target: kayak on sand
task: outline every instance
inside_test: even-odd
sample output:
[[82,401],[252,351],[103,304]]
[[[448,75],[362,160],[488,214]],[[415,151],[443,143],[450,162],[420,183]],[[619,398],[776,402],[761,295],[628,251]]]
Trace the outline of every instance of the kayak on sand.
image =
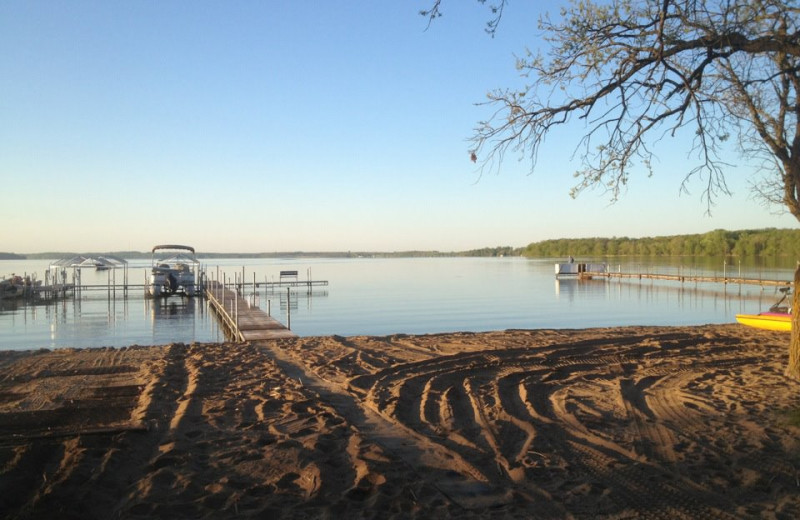
[[791,314],[786,313],[768,312],[764,312],[756,315],[742,314],[737,314],[736,319],[740,324],[761,329],[777,331],[791,331],[791,324],[792,318]]

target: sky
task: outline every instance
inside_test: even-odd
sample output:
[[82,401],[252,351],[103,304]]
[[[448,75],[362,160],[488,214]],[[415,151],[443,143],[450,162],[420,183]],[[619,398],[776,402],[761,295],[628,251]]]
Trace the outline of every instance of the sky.
[[5,1],[0,4],[0,177],[4,195],[0,210],[0,251],[16,253],[142,251],[163,243],[187,244],[206,252],[232,252],[464,250],[498,246],[518,246],[553,238],[652,236],[770,227],[797,227],[797,220],[754,201],[747,183],[753,172],[745,164],[725,170],[732,196],[719,197],[709,217],[700,180],[688,184],[690,194],[679,193],[688,163],[688,149],[680,143],[662,143],[654,176],[635,175],[620,201],[613,204],[603,191],[589,191],[574,199],[569,196],[578,162],[573,153],[581,132],[561,131],[548,137],[533,174],[528,163],[509,154],[497,172],[481,172],[469,159],[469,139],[476,124],[491,113],[483,103],[489,90],[523,85],[514,58],[543,45],[536,23],[547,2],[510,2],[494,39],[483,32],[490,11],[477,2],[445,1],[444,16],[429,26],[420,13],[432,0],[313,1]]

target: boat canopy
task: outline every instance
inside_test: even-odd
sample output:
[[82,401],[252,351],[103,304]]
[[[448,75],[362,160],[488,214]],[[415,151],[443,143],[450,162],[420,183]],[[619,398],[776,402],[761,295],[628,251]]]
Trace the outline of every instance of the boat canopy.
[[161,265],[162,264],[184,264],[199,265],[199,261],[193,256],[186,253],[178,253],[170,256],[166,256],[162,258],[154,258],[153,263]]
[[191,251],[194,255],[195,249],[190,246],[169,244],[167,245],[157,245],[153,247],[152,252],[154,254],[157,250],[164,249],[173,249],[186,250]]
[[61,259],[51,263],[49,267],[72,267],[77,268],[90,267],[117,268],[127,266],[127,261],[121,258],[112,255],[92,256],[77,255],[77,256]]

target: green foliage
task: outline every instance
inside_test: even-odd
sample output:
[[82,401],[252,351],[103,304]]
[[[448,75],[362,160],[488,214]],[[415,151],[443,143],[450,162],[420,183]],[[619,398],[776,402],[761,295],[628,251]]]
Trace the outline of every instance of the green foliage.
[[492,248],[488,247],[479,249],[460,252],[458,256],[479,257],[492,257],[515,256],[520,256],[522,249],[520,248],[513,248],[509,246],[500,246]]
[[791,257],[800,258],[800,230],[770,228],[758,230],[727,231],[719,229],[703,234],[651,237],[632,239],[628,237],[567,239],[548,240],[529,244],[522,252],[523,256],[532,257],[560,257],[571,255],[575,257],[624,256],[724,256],[731,255],[741,257]]

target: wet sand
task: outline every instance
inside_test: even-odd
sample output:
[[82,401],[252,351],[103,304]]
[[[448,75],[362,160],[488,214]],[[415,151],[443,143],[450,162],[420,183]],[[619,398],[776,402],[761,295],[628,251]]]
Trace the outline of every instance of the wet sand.
[[729,325],[693,327],[638,327],[363,337],[308,337],[243,345],[207,344],[0,353],[0,518],[640,518],[799,518],[800,502],[800,383],[784,377],[789,335]]

